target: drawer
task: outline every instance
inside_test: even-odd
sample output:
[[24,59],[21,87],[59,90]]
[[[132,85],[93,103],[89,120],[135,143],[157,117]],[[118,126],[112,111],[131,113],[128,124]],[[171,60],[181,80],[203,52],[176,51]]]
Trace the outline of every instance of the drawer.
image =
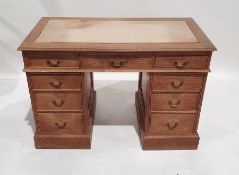
[[161,57],[156,57],[155,66],[156,68],[171,69],[176,70],[193,69],[208,69],[209,65],[209,57],[207,56],[174,56],[176,57],[170,56],[159,56]]
[[199,97],[199,93],[161,93],[157,94],[152,94],[151,101],[151,110],[154,111],[190,111],[197,110],[197,108]]
[[142,57],[135,57],[129,56],[131,57],[124,56],[126,57],[118,56],[98,56],[96,57],[82,57],[81,60],[81,68],[85,69],[84,68],[96,70],[127,70],[129,71],[141,69],[150,69],[151,65],[151,60],[150,58]]
[[61,53],[49,52],[37,52],[31,53],[32,52],[28,53],[23,57],[25,57],[27,58],[27,62],[26,67],[35,68],[79,68],[79,59],[77,54],[73,53],[69,53],[65,52]]
[[168,75],[155,73],[153,74],[152,75],[152,90],[155,91],[159,90],[166,91],[199,91],[202,89],[204,80],[204,76],[202,75]]
[[51,134],[55,135],[60,134],[77,134],[82,133],[82,125],[83,127],[82,120],[82,114],[80,113],[38,113],[37,116],[37,130],[38,134]]
[[153,133],[162,134],[192,134],[194,131],[195,126],[196,122],[196,115],[194,114],[152,114],[151,117],[151,122],[149,128],[149,132]]
[[38,111],[45,110],[53,111],[56,110],[77,110],[81,110],[82,106],[82,104],[81,106],[82,96],[80,92],[57,92],[53,93],[49,92],[37,92],[36,94],[35,92],[36,107]]
[[82,81],[82,75],[80,74],[70,74],[72,75],[64,74],[59,74],[51,75],[53,74],[48,75],[44,74],[38,75],[40,74],[32,74],[30,77],[31,82],[32,84],[32,88],[35,89],[81,89]]

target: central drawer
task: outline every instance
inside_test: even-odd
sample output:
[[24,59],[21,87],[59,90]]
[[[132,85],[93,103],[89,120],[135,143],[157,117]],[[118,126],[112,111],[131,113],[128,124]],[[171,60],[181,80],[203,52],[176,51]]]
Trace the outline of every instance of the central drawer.
[[77,134],[82,133],[82,114],[80,113],[38,113],[37,116],[37,132],[40,134],[50,134],[54,135],[61,134]]
[[157,94],[152,94],[151,105],[151,110],[154,111],[192,111],[197,110],[197,107],[199,99],[199,93],[161,93]]
[[81,89],[82,78],[82,74],[43,74],[32,74],[30,77],[30,79],[32,83],[32,88],[35,89]]
[[81,92],[53,92],[55,93],[49,92],[37,92],[35,93],[36,105],[36,109],[39,111],[45,110],[49,111],[60,110],[65,110],[69,111],[74,110],[81,110],[82,108],[82,96]]
[[150,69],[151,67],[151,60],[149,57],[139,56],[122,56],[120,55],[116,56],[102,55],[92,56],[86,55],[82,56],[81,57],[81,68],[85,69],[102,70],[102,71],[107,70],[117,71],[124,70],[133,71],[131,70]]

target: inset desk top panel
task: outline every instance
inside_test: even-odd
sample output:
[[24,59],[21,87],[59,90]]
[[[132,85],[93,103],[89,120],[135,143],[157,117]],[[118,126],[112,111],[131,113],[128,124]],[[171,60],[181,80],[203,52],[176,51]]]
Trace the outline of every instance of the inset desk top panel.
[[193,19],[189,18],[129,18],[92,18],[62,17],[43,17],[38,23],[17,50],[22,50],[61,51],[212,51],[216,49],[210,41],[194,21]]
[[147,43],[182,42],[197,42],[196,38],[189,28],[185,21],[102,21],[68,20],[49,20],[47,24],[43,30],[40,35],[36,40],[36,42],[69,42],[92,43]]

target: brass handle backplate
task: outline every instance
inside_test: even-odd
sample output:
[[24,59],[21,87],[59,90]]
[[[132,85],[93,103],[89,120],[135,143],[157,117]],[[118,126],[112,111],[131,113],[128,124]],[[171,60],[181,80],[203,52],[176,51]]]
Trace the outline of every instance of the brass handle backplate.
[[187,63],[187,61],[175,61],[174,63],[176,68],[179,69],[183,69]]
[[47,64],[51,66],[52,67],[58,67],[60,63],[60,61],[55,59],[50,59],[52,60],[47,60]]
[[178,89],[182,87],[184,83],[183,81],[176,80],[171,82],[171,86],[175,89]]
[[55,106],[60,107],[64,104],[64,100],[55,100],[51,102],[55,105]]
[[60,129],[64,129],[66,127],[67,123],[68,122],[65,122],[61,123],[55,123],[55,128]]
[[169,130],[171,130],[175,129],[178,125],[178,123],[174,121],[171,121],[167,123],[166,126],[167,126]]
[[168,102],[169,105],[173,108],[179,107],[177,106],[180,105],[181,101],[179,100],[172,100]]
[[114,68],[120,68],[122,66],[123,62],[121,61],[112,61],[111,64]]
[[50,80],[50,85],[54,88],[60,88],[60,87],[62,84],[62,82],[57,80],[52,80],[51,82]]

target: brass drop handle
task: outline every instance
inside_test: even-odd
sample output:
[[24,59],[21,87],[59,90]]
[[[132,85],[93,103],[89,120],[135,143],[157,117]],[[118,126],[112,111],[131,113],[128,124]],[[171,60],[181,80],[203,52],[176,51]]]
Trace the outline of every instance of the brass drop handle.
[[121,61],[112,61],[111,64],[114,68],[120,68],[121,67],[123,62]]
[[183,69],[187,63],[187,61],[175,61],[174,63],[176,68],[179,69]]
[[52,60],[47,60],[47,64],[51,66],[52,67],[58,67],[60,63],[60,61],[56,59],[50,59]]
[[62,82],[57,80],[52,80],[51,82],[50,80],[50,85],[54,88],[59,88],[62,84]]
[[175,129],[178,125],[178,123],[174,121],[171,121],[167,123],[166,126],[167,126],[169,130],[171,130]]
[[62,100],[57,100],[59,99],[52,101],[52,102],[55,106],[60,107],[64,104],[64,101]]
[[169,101],[168,103],[172,108],[176,108],[181,102],[180,100],[174,100],[176,99]]
[[66,127],[67,123],[68,122],[65,122],[61,123],[55,123],[55,128],[60,129],[64,129]]
[[178,89],[182,87],[184,83],[183,81],[176,80],[171,82],[171,86],[175,89]]

